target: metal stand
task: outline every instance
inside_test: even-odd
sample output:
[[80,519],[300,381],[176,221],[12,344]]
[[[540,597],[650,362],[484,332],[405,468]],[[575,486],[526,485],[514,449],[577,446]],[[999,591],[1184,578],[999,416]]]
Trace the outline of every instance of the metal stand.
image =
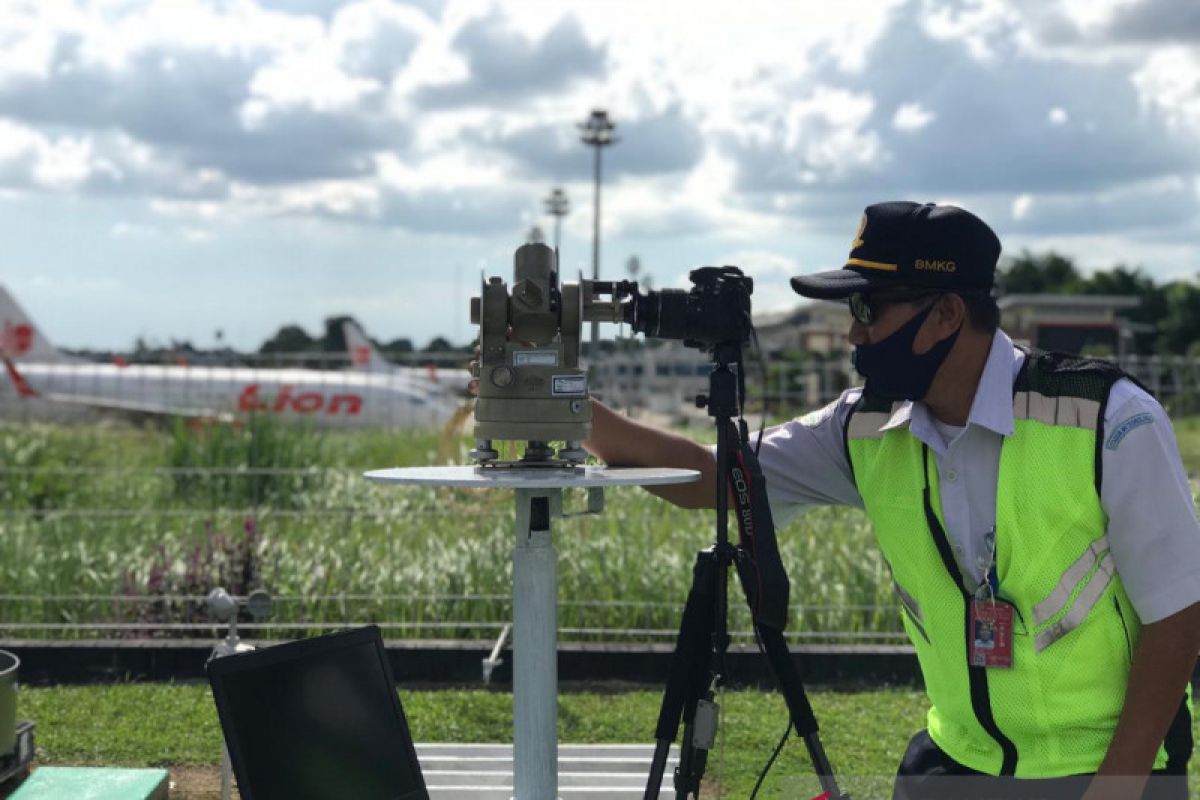
[[557,556],[551,536],[551,519],[562,514],[562,489],[571,487],[590,488],[625,485],[660,485],[696,481],[700,474],[694,470],[590,467],[571,469],[509,469],[462,467],[432,467],[381,470],[365,473],[367,479],[378,483],[514,489],[515,493],[515,541],[513,557],[513,606],[514,800],[546,800],[557,797],[557,601],[556,584]]
[[514,663],[513,668],[514,716],[514,790],[516,798],[553,797],[557,796],[557,744],[556,737],[557,697],[555,691],[545,692],[543,687],[557,687],[557,610],[556,579],[557,555],[551,537],[550,517],[561,513],[562,490],[517,489],[516,494],[516,538],[513,556]]

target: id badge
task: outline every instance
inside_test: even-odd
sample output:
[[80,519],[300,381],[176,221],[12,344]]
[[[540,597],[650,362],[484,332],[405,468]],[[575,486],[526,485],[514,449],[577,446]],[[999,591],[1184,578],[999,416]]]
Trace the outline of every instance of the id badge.
[[1010,668],[1012,664],[1013,626],[1013,607],[1008,603],[991,599],[971,599],[971,622],[970,665],[991,668]]

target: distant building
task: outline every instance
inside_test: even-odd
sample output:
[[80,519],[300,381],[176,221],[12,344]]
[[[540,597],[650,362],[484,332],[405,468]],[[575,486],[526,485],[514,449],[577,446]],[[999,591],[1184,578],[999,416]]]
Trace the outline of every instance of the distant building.
[[695,396],[708,393],[712,363],[707,355],[699,350],[685,347],[681,342],[670,340],[652,342],[629,349],[605,353],[591,364],[591,391],[613,407],[646,409],[654,413],[673,417],[684,416],[695,409]]
[[815,353],[827,357],[848,356],[850,350],[847,335],[851,321],[847,302],[818,300],[804,303],[792,309],[755,315],[754,321],[761,347],[767,354],[776,355],[791,352]]
[[1123,295],[1011,294],[1000,297],[997,302],[1001,312],[1001,327],[1014,341],[1041,349],[1119,357],[1131,354],[1134,333],[1140,329],[1137,324],[1121,316],[1121,312],[1136,308],[1140,302],[1139,297]]
[[817,300],[806,302],[790,310],[756,314],[754,320],[760,346],[765,356],[775,366],[769,389],[779,408],[791,407],[809,409],[822,405],[835,398],[857,378],[851,365],[851,349],[847,335],[852,320],[846,301]]

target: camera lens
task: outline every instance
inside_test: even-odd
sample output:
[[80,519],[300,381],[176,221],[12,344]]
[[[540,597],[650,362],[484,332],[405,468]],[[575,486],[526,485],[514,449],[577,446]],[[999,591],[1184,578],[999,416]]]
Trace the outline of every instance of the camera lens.
[[634,296],[624,307],[623,318],[637,332],[653,338],[681,340],[686,346],[704,348],[723,343],[738,345],[748,341],[750,329],[750,305],[751,281],[734,267],[706,267],[691,271],[690,277],[695,285],[691,290],[667,289]]
[[625,321],[630,324],[634,331],[656,338],[683,339],[686,330],[688,297],[689,292],[676,289],[667,289],[636,296],[633,301],[626,306]]

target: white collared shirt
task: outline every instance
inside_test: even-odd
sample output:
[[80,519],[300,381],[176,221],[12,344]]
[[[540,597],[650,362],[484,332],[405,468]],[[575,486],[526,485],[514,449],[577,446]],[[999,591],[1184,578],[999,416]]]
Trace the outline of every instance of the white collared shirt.
[[[1109,519],[1107,535],[1116,567],[1142,623],[1155,622],[1200,601],[1200,532],[1189,483],[1182,467],[1171,423],[1159,403],[1128,379],[1113,385],[1105,408],[1101,503]],[[969,579],[979,580],[989,558],[985,538],[994,526],[1000,452],[1004,437],[1015,432],[1011,389],[1025,357],[1002,331],[996,332],[965,427],[957,428],[938,423],[924,403],[904,403],[883,427],[911,426],[911,432],[935,454],[944,522],[960,568]],[[844,444],[844,422],[862,391],[855,387],[821,410],[765,430],[760,455],[775,523],[782,528],[797,512],[814,505],[864,506],[852,478]]]

